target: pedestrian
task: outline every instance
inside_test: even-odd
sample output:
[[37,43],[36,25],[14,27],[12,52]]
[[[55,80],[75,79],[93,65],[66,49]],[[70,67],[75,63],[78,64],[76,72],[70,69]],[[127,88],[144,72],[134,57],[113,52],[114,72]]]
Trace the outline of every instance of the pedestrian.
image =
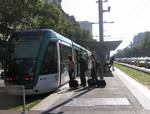
[[82,54],[80,54],[79,62],[80,68],[80,76],[81,86],[84,87],[86,86],[86,80],[85,73],[87,70],[87,66],[88,68],[86,60],[83,58]]
[[110,64],[112,68],[113,72],[114,70],[114,57],[113,55],[110,59]]
[[91,57],[91,67],[92,65],[91,72],[91,76],[93,80],[97,80],[96,71],[96,59],[94,54],[92,54]]
[[68,57],[68,69],[70,81],[73,81],[75,78],[74,74],[75,72],[75,63],[72,56],[70,54]]
[[98,74],[101,80],[102,79],[103,79],[102,66],[102,65],[99,60],[98,62],[97,60],[96,65],[96,75],[98,72]]

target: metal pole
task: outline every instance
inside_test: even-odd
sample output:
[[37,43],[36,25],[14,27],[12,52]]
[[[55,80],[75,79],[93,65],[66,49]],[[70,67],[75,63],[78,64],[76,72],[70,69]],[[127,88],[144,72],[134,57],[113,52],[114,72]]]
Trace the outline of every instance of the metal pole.
[[26,113],[26,109],[25,105],[26,105],[25,92],[25,88],[26,87],[22,86],[23,91],[22,89],[23,94],[22,92],[23,96],[23,113],[25,114]]
[[99,38],[100,46],[100,50],[98,51],[100,51],[99,55],[100,53],[99,59],[100,57],[101,65],[102,65],[101,68],[101,72],[100,79],[103,80],[104,76],[103,74],[104,72],[105,56],[104,47],[103,42],[104,44],[103,35],[103,1],[102,0],[98,0],[98,6],[99,20]]
[[98,5],[99,19],[99,41],[102,42],[103,42],[103,4],[102,0],[98,0]]

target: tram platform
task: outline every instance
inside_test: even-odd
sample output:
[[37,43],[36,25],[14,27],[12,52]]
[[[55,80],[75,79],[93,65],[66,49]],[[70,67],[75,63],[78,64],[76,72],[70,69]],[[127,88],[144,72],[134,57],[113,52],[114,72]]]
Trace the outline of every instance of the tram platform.
[[[79,87],[78,89],[74,90],[70,90],[68,84],[64,85],[60,90],[52,94],[43,100],[29,111],[26,113],[31,114],[92,114],[90,113],[97,114],[150,114],[150,90],[139,83],[122,72],[118,69],[115,68],[115,71],[113,71],[104,75],[105,76],[104,78],[107,84],[105,88],[91,88],[87,87],[85,88]],[[0,114],[9,114],[7,111],[2,111],[4,112]],[[16,112],[12,112],[11,114],[19,114]]]

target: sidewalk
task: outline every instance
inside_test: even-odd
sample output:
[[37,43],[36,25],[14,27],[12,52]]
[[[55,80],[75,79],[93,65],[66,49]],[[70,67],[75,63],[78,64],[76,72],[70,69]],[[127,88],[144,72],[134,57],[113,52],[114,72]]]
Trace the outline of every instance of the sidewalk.
[[[49,96],[45,101],[38,105],[31,110],[42,111],[42,113],[40,114],[48,114],[52,113],[59,114],[92,114],[90,113],[97,114],[146,114],[150,114],[150,98],[148,98],[149,94],[146,96],[142,93],[146,91],[146,93],[150,92],[150,91],[146,89],[140,84],[132,79],[125,77],[126,75],[118,70],[116,68],[112,75],[111,73],[106,75],[108,76],[104,78],[107,84],[105,88],[85,88],[87,89],[80,88],[76,90],[72,91],[62,91],[54,94],[53,96],[55,96],[53,100],[51,99],[54,97]],[[136,87],[140,88],[140,85],[141,86],[143,91],[141,91]],[[65,89],[69,88],[66,85]],[[137,83],[132,83],[135,82]]]
[[[58,92],[52,94],[46,98],[37,105],[30,110],[27,114],[150,114],[150,90],[149,90],[134,80],[123,73],[117,69],[111,73],[107,73],[105,79],[105,80],[107,84],[105,88],[84,88],[86,89],[81,88],[74,90],[70,91],[69,88],[68,84],[67,84],[61,88]],[[0,114],[9,114],[9,111],[0,111]],[[18,112],[13,112],[10,114],[21,114]]]

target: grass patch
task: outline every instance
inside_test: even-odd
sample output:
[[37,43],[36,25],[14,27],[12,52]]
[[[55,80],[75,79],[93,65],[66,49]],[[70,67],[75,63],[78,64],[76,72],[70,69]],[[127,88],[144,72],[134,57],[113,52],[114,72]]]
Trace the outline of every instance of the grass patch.
[[[36,98],[38,99],[29,100],[31,101],[26,101],[26,106],[24,107],[28,110],[29,108],[29,110],[33,107],[39,103],[41,103],[39,102],[45,98]],[[16,107],[11,108],[10,110],[23,110],[23,104],[20,105]],[[28,100],[28,99],[27,98],[27,100]]]
[[125,66],[115,63],[115,67],[119,68],[119,69],[128,75],[136,80],[149,88],[150,88],[150,74],[139,71],[131,68],[129,68]]
[[39,102],[43,99],[39,99],[37,100],[36,100],[27,104],[26,103],[26,108],[29,109],[30,109],[39,103],[41,103]]
[[[14,96],[15,97],[11,98],[12,97],[10,94],[8,98],[7,96],[6,98],[6,95],[3,95],[3,97],[0,97],[3,101],[4,102],[0,103],[0,109],[11,110],[23,110],[23,101],[22,97],[18,98],[18,96]],[[48,94],[34,95],[30,96],[26,96],[26,106],[25,106],[28,111],[29,108],[29,110],[37,104],[40,103],[41,99],[42,100],[50,94],[51,93],[46,93]],[[8,102],[9,101],[10,102],[3,103],[9,98]],[[15,98],[17,99],[14,99]]]

